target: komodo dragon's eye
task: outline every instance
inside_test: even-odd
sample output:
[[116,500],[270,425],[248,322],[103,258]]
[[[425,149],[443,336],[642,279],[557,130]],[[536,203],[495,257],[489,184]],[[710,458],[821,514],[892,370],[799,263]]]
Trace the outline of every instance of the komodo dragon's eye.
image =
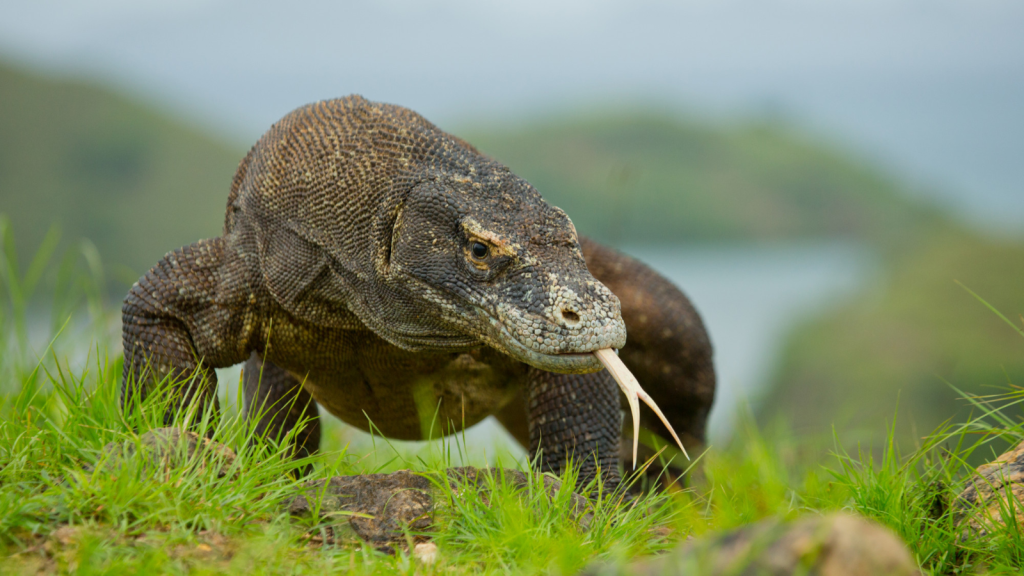
[[487,256],[489,251],[488,246],[480,242],[475,242],[471,248],[471,252],[474,258],[483,259]]

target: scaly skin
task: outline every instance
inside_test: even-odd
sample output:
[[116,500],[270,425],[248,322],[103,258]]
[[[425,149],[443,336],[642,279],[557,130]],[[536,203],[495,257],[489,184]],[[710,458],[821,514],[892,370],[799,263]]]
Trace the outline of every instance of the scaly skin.
[[[545,203],[532,186],[461,140],[446,134],[410,110],[350,97],[305,106],[286,116],[265,134],[242,161],[231,186],[223,237],[198,242],[170,253],[131,288],[123,307],[124,372],[122,396],[149,393],[155,380],[169,376],[180,383],[168,420],[185,406],[215,402],[216,369],[246,361],[244,388],[248,415],[262,415],[258,428],[277,434],[316,414],[315,402],[351,425],[401,439],[417,439],[458,430],[493,414],[531,451],[542,450],[541,469],[561,473],[570,457],[580,464],[586,480],[600,467],[606,484],[619,482],[620,400],[614,383],[591,352],[615,347],[689,445],[700,445],[714,387],[710,345],[699,317],[682,293],[638,262],[579,237],[565,213]],[[300,455],[317,451],[320,428],[313,424],[298,436]],[[658,433],[661,427],[645,410],[643,423]],[[626,295],[624,309],[613,292]]]

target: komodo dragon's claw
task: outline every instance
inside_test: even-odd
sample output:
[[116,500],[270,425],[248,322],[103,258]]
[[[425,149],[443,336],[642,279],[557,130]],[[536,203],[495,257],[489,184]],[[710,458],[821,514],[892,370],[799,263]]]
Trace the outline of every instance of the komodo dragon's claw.
[[633,468],[636,468],[640,422],[638,399],[643,400],[655,413],[667,428],[687,459],[690,459],[685,448],[673,428],[655,402],[641,387],[637,380],[619,358],[616,352],[608,347],[594,352],[596,356],[616,381],[627,398],[632,416],[634,430],[633,437]]

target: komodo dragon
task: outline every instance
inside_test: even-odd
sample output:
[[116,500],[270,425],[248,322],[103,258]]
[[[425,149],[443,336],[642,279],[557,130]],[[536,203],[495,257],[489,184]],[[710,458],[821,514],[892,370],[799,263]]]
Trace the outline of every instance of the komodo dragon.
[[[300,107],[275,124],[244,157],[230,187],[223,236],[198,242],[169,253],[131,288],[123,304],[124,368],[121,399],[142,398],[165,376],[179,381],[167,420],[187,405],[216,403],[216,369],[246,361],[243,382],[247,414],[261,413],[257,428],[274,435],[291,429],[300,418],[317,416],[316,402],[352,426],[411,441],[433,434],[430,422],[441,422],[447,434],[493,414],[533,454],[541,448],[540,469],[561,474],[570,456],[580,465],[583,480],[593,478],[600,465],[604,482],[616,486],[623,424],[617,386],[591,352],[614,347],[689,446],[701,445],[715,384],[710,344],[699,316],[680,290],[639,262],[579,236],[565,212],[546,203],[530,184],[462,140],[444,132],[408,109],[351,96]],[[317,451],[321,432],[315,418],[298,437],[298,455]],[[640,422],[666,439],[664,426],[645,410]]]

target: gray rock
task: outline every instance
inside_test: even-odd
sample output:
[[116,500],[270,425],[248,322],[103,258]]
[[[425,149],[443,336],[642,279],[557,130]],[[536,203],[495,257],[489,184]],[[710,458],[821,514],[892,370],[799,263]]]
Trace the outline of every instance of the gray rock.
[[[287,510],[294,516],[313,518],[325,526],[326,541],[342,540],[348,530],[381,551],[393,553],[396,548],[406,548],[408,544],[425,540],[423,533],[431,528],[435,501],[440,496],[438,488],[444,480],[406,471],[390,473],[353,476],[339,476],[307,483],[304,492],[287,503]],[[523,472],[507,469],[480,469],[473,467],[448,468],[446,476],[457,496],[463,490],[486,491],[492,480],[505,482],[521,488],[527,486],[528,478]],[[573,493],[570,513],[581,525],[588,526],[592,515],[589,501]],[[556,478],[544,477],[544,488],[550,498],[557,493],[561,485]],[[486,503],[488,496],[485,492],[482,497]]]
[[1005,523],[1005,517],[1012,510],[1019,525],[1024,525],[1024,441],[992,461],[979,467],[965,489],[958,497],[955,504],[958,522],[964,529],[963,538],[985,536]]
[[424,539],[414,534],[429,529],[432,519],[433,500],[431,494],[432,486],[428,478],[406,471],[399,471],[391,474],[374,474],[354,476],[339,476],[307,483],[307,490],[287,504],[288,511],[295,516],[307,517],[316,516],[318,521],[341,520],[327,527],[327,537],[332,540],[340,539],[345,526],[344,519],[359,537],[380,550],[391,553],[395,547],[405,544],[408,536],[415,541]]
[[690,540],[668,553],[622,566],[601,565],[583,572],[592,576],[631,575],[729,576],[779,576],[797,574],[808,576],[907,576],[920,574],[917,566],[903,542],[887,529],[875,523],[853,515],[839,513],[826,516],[806,517],[789,524],[770,519],[715,536]]

